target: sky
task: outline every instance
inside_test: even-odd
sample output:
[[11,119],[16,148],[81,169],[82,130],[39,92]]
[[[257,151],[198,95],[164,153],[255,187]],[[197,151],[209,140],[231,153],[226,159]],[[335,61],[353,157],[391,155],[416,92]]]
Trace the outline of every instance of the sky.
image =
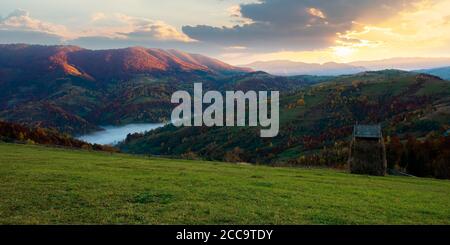
[[336,62],[348,62],[360,60],[373,60],[397,57],[450,57],[450,0],[164,0],[64,0],[0,0],[0,43],[65,44],[77,45],[85,48],[96,49],[122,48],[132,46],[173,49],[208,55],[236,65],[245,64],[255,61],[288,60],[313,63]]

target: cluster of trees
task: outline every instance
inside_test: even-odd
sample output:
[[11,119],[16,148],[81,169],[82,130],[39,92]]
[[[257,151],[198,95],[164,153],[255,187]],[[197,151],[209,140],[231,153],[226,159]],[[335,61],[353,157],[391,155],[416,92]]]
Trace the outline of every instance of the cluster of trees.
[[8,122],[0,121],[0,141],[21,143],[34,144],[54,145],[61,146],[85,149],[88,150],[95,150],[112,152],[116,152],[120,151],[116,148],[109,146],[94,144],[90,144],[86,142],[75,139],[70,136],[66,134],[61,134],[54,130],[37,127],[34,128],[28,127],[18,124]]
[[[402,140],[397,136],[389,137],[385,138],[386,152],[387,161],[388,165],[388,169],[396,170],[402,172],[421,177],[432,177],[446,179],[450,179],[450,136],[444,136],[430,135],[423,139],[417,139],[414,135],[410,135]],[[289,160],[287,164],[293,166],[314,166],[340,168],[346,168],[349,155],[348,142],[342,141],[337,141],[334,145],[326,147],[313,153],[307,154],[303,154],[297,158]]]
[[311,152],[307,152],[306,154],[301,154],[297,159],[291,159],[286,163],[291,166],[298,166],[321,167],[329,167],[342,169],[347,167],[347,162],[349,155],[349,142],[345,141],[336,141],[334,145],[328,146],[324,146],[322,149]]
[[388,168],[401,170],[416,176],[425,177],[432,177],[450,179],[450,136],[429,136],[422,140],[418,140],[414,136],[410,135],[403,141],[396,137],[388,138],[386,144]]

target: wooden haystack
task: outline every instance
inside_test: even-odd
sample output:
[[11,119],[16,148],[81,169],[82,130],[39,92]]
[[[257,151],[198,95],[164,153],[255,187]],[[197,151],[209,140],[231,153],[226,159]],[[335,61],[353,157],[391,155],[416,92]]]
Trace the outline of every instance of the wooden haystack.
[[350,173],[375,175],[384,176],[386,173],[387,164],[386,157],[386,152],[381,131],[381,125],[355,125],[354,127],[352,140],[350,145],[349,164]]

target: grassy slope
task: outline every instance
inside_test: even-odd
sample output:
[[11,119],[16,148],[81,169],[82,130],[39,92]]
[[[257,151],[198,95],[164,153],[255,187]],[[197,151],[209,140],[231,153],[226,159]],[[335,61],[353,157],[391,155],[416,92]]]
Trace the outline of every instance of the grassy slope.
[[51,223],[130,223],[175,224],[273,223],[280,224],[292,223],[299,224],[416,224],[420,223],[431,224],[441,223],[450,224],[450,181],[401,177],[373,177],[348,174],[331,170],[314,169],[275,168],[260,166],[234,165],[222,163],[137,157],[128,155],[49,148],[40,146],[6,144],[0,143],[0,224]]

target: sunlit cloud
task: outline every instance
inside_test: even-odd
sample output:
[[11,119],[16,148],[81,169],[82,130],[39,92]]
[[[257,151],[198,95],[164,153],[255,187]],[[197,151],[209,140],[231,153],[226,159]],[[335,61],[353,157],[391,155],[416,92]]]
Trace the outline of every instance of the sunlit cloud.
[[139,43],[143,43],[172,42],[178,42],[185,43],[194,42],[196,41],[174,27],[160,20],[154,20],[126,15],[121,13],[107,14],[102,12],[92,13],[90,23],[88,28],[79,28],[71,30],[65,26],[48,22],[33,18],[29,12],[25,10],[17,9],[4,18],[0,20],[0,32],[3,32],[0,42],[7,43],[24,42],[48,44],[64,44],[77,43],[79,39],[105,40],[110,39],[110,43],[116,39],[120,39],[122,44],[125,41],[129,41],[130,45]]
[[224,48],[227,50],[246,50],[247,48],[248,47],[240,46],[231,46]]
[[66,27],[61,25],[51,23],[39,20],[31,17],[29,12],[25,10],[21,9],[16,9],[3,19],[0,19],[0,30],[7,31],[12,31],[35,32],[43,34],[48,34],[60,36],[63,39],[69,39],[74,37],[74,34],[68,31]]
[[438,1],[420,1],[409,7],[398,11],[387,18],[377,20],[372,17],[368,19],[360,18],[352,21],[352,27],[342,32],[337,32],[332,43],[327,47],[304,51],[286,50],[275,52],[267,52],[260,54],[243,54],[239,57],[234,57],[228,61],[243,64],[250,60],[269,60],[284,59],[307,62],[322,63],[330,61],[343,62],[349,62],[359,60],[369,60],[384,59],[392,57],[443,57],[450,56],[450,5],[450,1],[446,0]]
[[122,33],[124,35],[128,37],[143,38],[153,38],[157,40],[165,41],[169,40],[185,42],[191,42],[196,41],[185,34],[179,31],[174,27],[162,21],[143,18],[139,18],[122,14],[118,14],[115,16],[122,21],[127,24],[130,29],[129,31]]
[[234,5],[228,8],[227,7],[227,12],[228,12],[230,17],[231,17],[233,22],[239,24],[249,24],[253,23],[253,20],[249,18],[243,17],[241,10],[241,6],[239,5]]
[[189,37],[172,26],[160,20],[154,20],[126,15],[121,13],[108,14],[102,13],[94,13],[91,18],[92,23],[89,29],[82,30],[80,34],[81,37],[98,36],[106,37],[108,38],[137,39],[141,41],[146,40],[172,41],[187,42],[194,42],[195,40]]
[[93,21],[94,22],[99,20],[106,19],[106,17],[107,17],[105,13],[101,12],[99,12],[92,14],[91,19],[91,21]]
[[310,8],[306,11],[309,11],[307,12],[313,16],[318,17],[324,19],[326,19],[326,17],[324,13],[319,9],[315,8]]
[[[450,48],[448,44],[450,41],[450,24],[447,19],[450,14],[450,1],[424,1],[417,4],[415,9],[402,11],[388,19],[375,25],[360,23],[356,24],[354,30],[350,30],[339,36],[337,43],[346,46],[357,48],[359,55],[355,56],[355,59],[367,57],[375,59],[385,56],[446,56],[450,55]],[[346,43],[345,40],[357,40],[353,43]]]

